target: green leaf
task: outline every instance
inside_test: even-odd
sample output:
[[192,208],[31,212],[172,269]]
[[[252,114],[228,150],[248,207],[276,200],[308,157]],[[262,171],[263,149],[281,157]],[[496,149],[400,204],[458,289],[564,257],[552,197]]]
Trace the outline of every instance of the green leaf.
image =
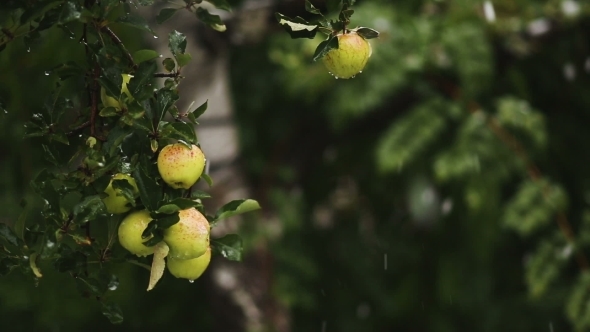
[[164,89],[161,89],[156,92],[156,111],[155,118],[161,121],[166,113],[174,104],[180,97],[176,91]]
[[2,223],[0,223],[0,240],[3,240],[9,244],[14,246],[18,246],[19,244],[19,240],[17,236],[13,231],[13,230],[9,228],[6,224]]
[[145,61],[151,60],[159,57],[159,53],[154,50],[148,49],[142,49],[144,50],[139,50],[135,52],[134,51],[133,58],[135,63],[137,64],[141,63]]
[[211,195],[203,191],[198,190],[194,190],[192,191],[191,192],[191,199],[201,199],[210,198],[211,196]]
[[326,40],[322,41],[317,47],[314,53],[313,60],[314,61],[318,61],[316,60],[320,59],[326,55],[330,50],[334,49],[338,49],[339,45],[337,36],[331,36]]
[[176,68],[176,64],[174,60],[171,58],[165,58],[162,62],[162,64],[164,68],[167,72],[172,72]]
[[135,189],[127,179],[116,179],[112,181],[112,186],[118,196],[123,196],[126,200],[131,206],[135,206]]
[[226,0],[208,0],[206,1],[214,5],[216,8],[221,9],[226,11],[230,11],[231,10],[231,6],[229,4]]
[[371,39],[379,37],[379,32],[373,29],[364,27],[360,27],[356,29],[356,33],[365,39]]
[[201,173],[200,179],[203,179],[207,183],[209,187],[212,187],[213,183],[213,181],[211,177],[208,174],[204,173],[202,175]]
[[229,234],[221,238],[215,239],[211,239],[211,245],[213,253],[221,254],[221,255],[229,260],[234,261],[242,261],[242,250],[243,252],[242,240],[239,235],[233,234]]
[[[103,315],[107,317],[112,324],[118,324],[122,323],[124,319],[123,314],[121,309],[117,303],[112,302],[108,301],[110,302],[103,302],[102,305],[102,311]],[[147,0],[142,0],[145,1]]]
[[81,77],[85,75],[86,69],[80,65],[73,61],[68,61],[67,63],[58,65],[50,70],[50,72],[55,74],[62,80],[72,77]]
[[213,29],[222,32],[226,30],[226,26],[225,25],[222,21],[220,17],[221,16],[211,14],[208,10],[207,10],[202,7],[198,7],[196,11],[196,15],[200,21],[201,20],[204,23],[208,25]]
[[102,109],[101,109],[99,113],[99,116],[103,117],[107,117],[120,116],[121,114],[117,108],[113,107],[106,107]]
[[144,17],[132,14],[127,14],[127,15],[120,17],[116,22],[146,31],[147,31],[155,35],[155,33],[149,26],[147,22]]
[[141,200],[144,205],[148,210],[152,211],[156,209],[160,200],[162,195],[161,188],[156,181],[148,176],[143,164],[141,162],[138,168],[137,167],[133,173],[133,177],[135,180],[139,190]]
[[74,218],[74,222],[87,222],[95,219],[99,214],[103,214],[106,212],[106,208],[100,196],[101,195],[93,195],[87,197],[79,203],[73,208]]
[[158,215],[156,221],[158,228],[163,230],[168,228],[179,222],[180,219],[178,211],[176,211],[170,214],[166,214]]
[[186,36],[183,34],[175,30],[169,34],[169,48],[172,54],[176,56],[177,54],[181,54],[185,53],[186,45],[187,45]]
[[[130,93],[134,96],[139,100],[144,100],[148,98],[152,97],[154,88],[153,83],[154,78],[153,76],[157,69],[157,63],[154,61],[149,61],[149,60],[140,63],[133,76],[130,80],[127,86]],[[142,107],[148,111],[149,109],[149,102],[145,102],[147,103],[142,103]]]
[[319,25],[310,23],[300,17],[291,18],[276,12],[276,18],[281,26],[288,32],[293,39],[300,38],[306,38],[313,39],[318,31]]
[[191,199],[185,198],[175,198],[175,199],[161,206],[157,211],[159,213],[169,214],[173,213],[177,211],[183,210],[195,207],[199,207],[203,205],[202,204]]
[[169,19],[175,14],[178,9],[172,8],[163,8],[159,13],[156,18],[156,22],[159,24],[161,24]]
[[261,208],[259,204],[256,200],[248,199],[244,199],[240,200],[235,200],[228,203],[221,207],[216,213],[213,220],[216,221],[223,219],[240,214],[260,209]]
[[309,0],[306,0],[305,3],[305,9],[310,13],[318,15],[322,15],[321,11],[314,6]]
[[195,119],[199,117],[203,114],[204,114],[208,107],[208,100],[198,107],[198,108],[191,112]]
[[195,144],[197,143],[197,139],[195,131],[193,125],[183,122],[176,122],[172,123],[168,123],[163,126],[160,131],[161,136],[166,138],[170,138],[179,140],[183,140],[190,143]]
[[59,24],[63,24],[79,19],[81,15],[80,11],[76,8],[76,3],[72,1],[68,1],[62,6],[62,10],[60,15],[59,18]]
[[186,53],[182,54],[180,54],[176,55],[176,59],[178,63],[178,66],[181,67],[185,66],[192,60],[192,56],[190,54]]

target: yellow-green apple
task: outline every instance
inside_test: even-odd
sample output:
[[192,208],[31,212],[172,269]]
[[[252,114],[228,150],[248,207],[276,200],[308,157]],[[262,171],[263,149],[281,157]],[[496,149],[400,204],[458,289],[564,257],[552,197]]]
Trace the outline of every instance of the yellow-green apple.
[[195,145],[191,148],[179,143],[174,143],[166,146],[161,150],[157,159],[157,165],[159,173],[163,180],[171,187],[177,189],[189,189],[199,178],[204,170],[205,162],[205,157],[200,148]]
[[118,229],[118,238],[121,245],[130,252],[138,256],[147,256],[154,253],[154,247],[149,247],[144,245],[143,242],[149,240],[152,236],[142,240],[142,234],[152,219],[149,212],[146,210],[139,210],[131,213],[123,219]]
[[337,35],[339,46],[337,49],[330,50],[322,59],[323,62],[328,71],[337,78],[348,79],[353,77],[362,71],[367,63],[372,51],[369,42],[355,32],[351,30],[350,32]]
[[198,257],[193,259],[183,260],[176,259],[169,257],[167,259],[167,267],[170,273],[177,278],[183,278],[192,281],[200,277],[207,268],[210,262],[211,258],[211,250],[209,247],[204,254]]
[[108,185],[104,192],[109,196],[102,199],[105,205],[108,212],[114,214],[118,214],[128,212],[131,208],[128,201],[121,193],[121,189],[115,190],[112,185],[114,180],[127,180],[129,184],[133,187],[134,191],[133,190],[134,197],[137,197],[139,193],[135,180],[130,176],[123,173],[119,173],[114,175]]
[[194,208],[191,208],[179,211],[179,222],[164,230],[163,235],[164,242],[170,247],[168,257],[175,259],[179,259],[183,260],[196,258],[204,254],[209,246],[210,226],[208,221],[204,215]]

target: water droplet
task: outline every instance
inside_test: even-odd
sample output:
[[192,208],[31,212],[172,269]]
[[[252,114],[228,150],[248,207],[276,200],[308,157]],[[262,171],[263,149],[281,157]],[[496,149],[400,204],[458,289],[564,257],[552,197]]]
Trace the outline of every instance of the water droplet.
[[335,79],[339,79],[339,77],[335,76],[334,75]]
[[161,58],[164,56],[161,54],[158,56]]
[[158,36],[154,36],[156,35],[152,36],[155,38],[153,39],[158,39]]
[[194,283],[194,280],[189,280],[190,283]]
[[79,134],[78,137],[81,138],[82,138],[82,134]]
[[32,52],[31,51],[30,46],[27,50],[28,53]]
[[355,75],[354,75],[350,78],[355,78],[357,76]]
[[46,247],[49,248],[53,248],[55,245],[55,243],[51,241],[48,240],[46,244]]
[[8,112],[5,108],[4,113],[7,114],[8,114]]
[[49,76],[50,74],[50,72],[48,71],[46,71],[44,72],[45,76]]
[[110,280],[108,284],[108,289],[112,291],[116,290],[117,289],[119,285],[119,281],[117,277],[118,276],[112,275],[111,276]]
[[359,74],[363,72],[361,71],[363,70],[359,71]]

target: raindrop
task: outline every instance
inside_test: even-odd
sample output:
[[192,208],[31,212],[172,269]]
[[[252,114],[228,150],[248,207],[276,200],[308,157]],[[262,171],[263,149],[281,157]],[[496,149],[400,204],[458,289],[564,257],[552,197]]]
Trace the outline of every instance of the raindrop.
[[44,72],[45,76],[49,76],[50,74],[50,72],[48,71],[46,71]]
[[51,241],[48,240],[46,244],[47,248],[53,248],[55,245],[55,243]]
[[327,321],[323,321],[322,324],[322,332],[326,332],[327,325]]
[[31,51],[30,46],[27,50],[28,53],[32,52]]
[[384,270],[387,270],[388,261],[387,254],[384,254]]
[[550,322],[549,325],[549,331],[552,332],[554,331],[552,322]]
[[588,58],[587,58],[585,62],[584,67],[586,71],[586,72],[590,73],[590,57]]
[[79,134],[78,137],[81,138],[82,138],[82,134]]
[[335,76],[334,75],[335,79],[339,79],[339,77]]
[[192,283],[190,284],[194,283],[194,280],[189,280],[189,283]]
[[4,113],[7,114],[8,114],[8,112],[5,108]]
[[359,74],[363,72],[361,71],[363,70],[359,71]]
[[350,78],[355,78],[357,76],[355,75],[354,75]]
[[155,38],[153,39],[158,39],[158,36],[154,36],[156,35],[152,36]]
[[112,275],[108,285],[108,289],[112,291],[113,291],[117,289],[119,285],[119,281],[117,277],[114,275]]
[[575,79],[576,75],[576,71],[575,66],[571,63],[566,63],[563,68],[563,74],[567,81],[572,81]]
[[161,54],[158,56],[161,58],[164,56]]

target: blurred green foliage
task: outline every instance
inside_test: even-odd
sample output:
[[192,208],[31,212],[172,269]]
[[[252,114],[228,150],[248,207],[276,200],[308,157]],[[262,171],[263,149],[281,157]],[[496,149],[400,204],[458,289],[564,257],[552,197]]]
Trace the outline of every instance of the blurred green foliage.
[[[261,204],[280,220],[281,230],[275,235],[263,226],[246,228],[245,247],[254,248],[267,241],[274,261],[273,295],[292,311],[292,331],[584,331],[590,329],[589,282],[588,268],[578,254],[587,253],[590,245],[590,156],[588,152],[590,111],[590,4],[575,0],[419,1],[358,0],[352,24],[380,30],[380,38],[372,40],[373,54],[363,73],[351,80],[334,80],[319,63],[310,62],[320,38],[292,40],[287,33],[274,28],[260,44],[232,46],[231,78],[244,167]],[[30,51],[17,40],[0,53],[0,96],[8,113],[0,112],[0,220],[9,224],[18,217],[20,197],[30,195],[27,185],[42,162],[40,145],[34,140],[22,141],[23,126],[54,82],[42,73],[56,65],[74,44],[56,30]],[[99,304],[81,298],[63,274],[47,275],[37,283],[11,275],[0,280],[0,326],[3,330],[19,323],[23,330],[77,330],[89,327],[112,328],[91,306]],[[209,306],[202,285],[166,279],[153,293],[145,294],[143,269],[131,265],[118,271],[119,285],[113,296],[121,303],[126,318],[122,330],[169,328],[177,330],[210,330]]]

